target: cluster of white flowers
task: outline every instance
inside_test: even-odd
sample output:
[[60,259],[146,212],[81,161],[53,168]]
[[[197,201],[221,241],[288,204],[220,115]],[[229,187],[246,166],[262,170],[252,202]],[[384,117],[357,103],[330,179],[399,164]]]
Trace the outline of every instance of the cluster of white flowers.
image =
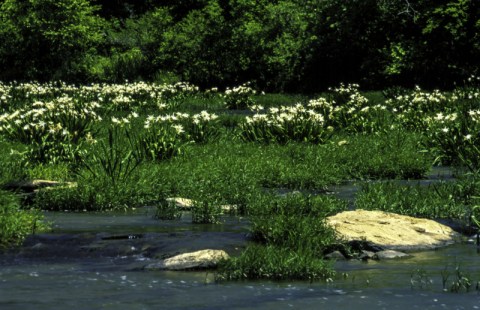
[[161,115],[157,116],[149,115],[146,119],[144,123],[144,128],[149,129],[152,125],[156,124],[175,123],[190,118],[190,114],[177,112],[176,113],[165,115]]
[[468,79],[467,78],[468,83],[473,84],[480,84],[480,76],[471,75]]
[[293,106],[287,106],[273,107],[268,109],[267,113],[255,113],[252,117],[246,116],[246,123],[252,125],[259,124],[271,126],[277,126],[281,127],[293,122],[297,123],[306,122],[304,121],[317,123],[319,125],[323,125],[325,120],[323,115],[319,113],[312,109],[306,109],[302,104],[298,103]]
[[456,113],[445,114],[441,112],[437,112],[434,116],[429,116],[425,117],[425,121],[428,125],[428,126],[427,130],[432,131],[440,131],[444,133],[450,132],[450,128],[454,127],[458,118],[458,114]]
[[37,100],[44,101],[49,101],[61,96],[67,96],[75,98],[81,101],[93,101],[101,103],[103,107],[115,110],[130,110],[134,107],[139,107],[149,105],[162,107],[162,104],[170,105],[173,101],[178,100],[197,93],[199,88],[188,83],[180,82],[173,84],[161,84],[141,82],[118,84],[93,84],[80,86],[70,85],[63,82],[56,82],[54,83],[16,83],[6,84],[0,83],[0,104],[8,104],[13,94],[25,102],[32,102]]
[[135,83],[115,84],[95,84],[88,86],[84,86],[80,91],[87,98],[98,96],[97,100],[102,102],[106,105],[112,104],[115,107],[126,109],[132,106],[156,105],[161,109],[166,107],[173,101],[179,98],[184,98],[187,96],[195,94],[199,89],[198,87],[184,82],[180,82],[173,84],[161,84],[141,82],[133,82]]
[[318,97],[320,98],[310,100],[307,104],[308,107],[315,109],[326,109],[331,110],[335,104],[335,102],[333,101],[328,101],[326,98],[322,97]]
[[79,135],[80,128],[76,128],[76,120],[82,120],[86,122],[94,122],[103,119],[95,112],[100,106],[97,102],[81,103],[70,97],[65,95],[52,101],[47,102],[37,101],[33,102],[30,107],[18,109],[10,113],[5,113],[0,116],[0,131],[5,133],[12,139],[19,138],[23,142],[28,142],[39,139],[43,136],[48,134],[52,136],[75,137]]
[[416,86],[414,91],[410,94],[396,96],[394,99],[389,99],[386,101],[386,105],[392,107],[392,112],[403,113],[428,113],[437,111],[442,108],[449,100],[456,100],[456,97],[451,98],[447,98],[446,94],[439,91],[440,90],[435,90],[432,92],[421,91],[423,90],[418,86]]
[[257,93],[250,85],[250,83],[244,83],[244,84],[231,88],[229,88],[227,87],[224,93],[225,96],[240,95],[254,95]]
[[122,127],[126,125],[131,123],[132,120],[139,117],[139,115],[135,112],[133,112],[131,113],[125,117],[118,118],[114,116],[110,118],[113,125],[116,125]]
[[329,91],[340,95],[345,95],[350,96],[351,94],[358,93],[360,88],[359,84],[352,83],[346,85],[342,83],[340,83],[339,87],[333,88],[332,87],[328,88]]
[[[248,82],[238,86],[231,88],[227,88],[222,96],[224,99],[224,103],[228,108],[232,109],[245,108],[250,107],[255,104],[252,97],[257,94],[257,91],[252,88]],[[262,95],[264,94],[262,91]]]
[[216,120],[218,117],[218,115],[212,113],[212,114],[204,110],[199,113],[192,116],[192,122],[195,124],[207,123],[211,121]]

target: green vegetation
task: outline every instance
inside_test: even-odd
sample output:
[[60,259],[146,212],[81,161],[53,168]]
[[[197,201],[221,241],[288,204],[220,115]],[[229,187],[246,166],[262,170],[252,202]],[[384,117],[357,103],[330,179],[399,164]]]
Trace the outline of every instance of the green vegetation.
[[251,237],[255,244],[248,245],[244,252],[238,257],[224,263],[220,267],[218,279],[248,279],[265,278],[278,280],[287,279],[318,280],[327,278],[333,275],[331,264],[322,259],[325,251],[334,245],[342,243],[336,237],[333,229],[325,224],[325,216],[345,210],[346,204],[334,198],[323,196],[312,197],[299,194],[292,194],[281,198],[276,195],[261,195],[254,200],[251,205],[252,220]]
[[[183,79],[206,88],[214,86],[232,89],[246,82],[268,91],[290,91],[316,93],[343,81],[358,82],[365,87],[378,89],[396,85],[452,88],[459,81],[479,72],[478,63],[480,56],[480,4],[475,0],[446,0],[442,1],[420,0],[401,1],[351,0],[283,0],[279,1],[211,0],[151,0],[145,1],[123,0],[112,1],[98,0],[49,0],[35,1],[4,0],[0,4],[0,79],[5,81],[54,80],[88,83],[98,81],[115,82],[145,80],[171,84]],[[227,104],[237,106],[233,99]]]
[[20,203],[18,197],[10,193],[4,191],[0,191],[0,250],[9,247],[21,244],[27,236],[36,232],[44,230],[49,227],[43,221],[42,223],[43,217],[38,211],[28,210],[21,210]]
[[[433,165],[453,165],[468,173],[455,182],[421,187],[403,186],[392,182],[365,185],[356,202],[356,207],[381,209],[410,215],[479,221],[476,216],[480,165],[480,83],[478,63],[480,56],[480,1],[472,0],[357,1],[311,0],[248,1],[244,0],[119,1],[91,0],[0,0],[0,186],[18,180],[42,178],[73,182],[71,186],[39,190],[32,199],[20,201],[2,192],[1,245],[19,244],[24,236],[39,227],[40,215],[22,210],[20,204],[38,209],[103,211],[155,206],[158,220],[177,220],[181,211],[167,197],[192,198],[192,223],[218,223],[226,211],[250,217],[252,242],[242,255],[223,264],[219,279],[271,278],[315,280],[332,276],[331,265],[322,260],[326,249],[345,246],[325,224],[325,217],[345,209],[346,203],[324,195],[328,186],[354,180],[422,179]],[[381,92],[362,92],[356,82],[368,89],[385,89]],[[431,90],[437,87],[450,91]]]
[[[273,94],[260,95],[246,85],[223,92],[214,89],[202,90],[188,83],[161,84],[141,82],[121,84],[95,84],[80,86],[65,84],[18,83],[0,84],[1,109],[0,124],[0,185],[24,179],[46,178],[73,183],[52,189],[41,189],[23,205],[43,210],[75,210],[98,211],[121,210],[151,206],[156,208],[155,218],[162,220],[178,220],[182,211],[169,197],[191,198],[192,223],[219,224],[226,213],[249,217],[251,242],[242,254],[221,265],[217,279],[241,279],[254,278],[319,280],[333,276],[332,265],[322,258],[334,248],[349,252],[348,247],[325,222],[326,217],[347,209],[347,202],[325,194],[329,186],[357,180],[368,181],[354,202],[357,208],[383,210],[416,216],[458,220],[469,226],[474,219],[479,189],[477,146],[480,98],[477,78],[472,76],[469,86],[446,92],[395,88],[382,92],[361,92],[358,84],[342,84],[314,97]],[[458,166],[459,178],[455,181],[426,186],[401,186],[401,180],[425,178],[432,165],[446,163]],[[26,223],[28,233],[39,225],[40,217]],[[17,243],[21,239],[11,236],[4,242]],[[228,102],[235,91],[235,103]],[[13,230],[25,235],[21,227]]]
[[464,221],[465,224],[469,224],[469,217],[472,207],[466,199],[469,195],[457,183],[442,183],[426,186],[409,186],[391,182],[386,183],[370,184],[365,185],[357,196],[355,203],[357,208],[368,210],[380,210],[400,214],[418,217],[436,219],[452,219]]

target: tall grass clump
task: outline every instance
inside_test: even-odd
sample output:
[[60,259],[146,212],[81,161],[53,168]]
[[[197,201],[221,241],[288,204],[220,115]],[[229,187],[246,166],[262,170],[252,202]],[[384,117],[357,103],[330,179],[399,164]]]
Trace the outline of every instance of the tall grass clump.
[[20,206],[19,200],[14,194],[0,190],[0,249],[2,249],[21,244],[28,235],[47,229],[48,225],[43,222],[43,217],[40,213],[36,211],[22,210]]
[[328,278],[333,275],[332,265],[322,259],[328,247],[341,242],[337,238],[333,229],[325,224],[326,216],[345,209],[345,204],[333,198],[327,197],[314,197],[297,194],[288,195],[283,198],[265,194],[253,201],[251,218],[252,223],[251,238],[255,243],[248,246],[240,256],[223,263],[220,268],[219,279],[293,279],[316,280]]
[[365,184],[357,195],[355,202],[356,207],[360,209],[371,210],[380,210],[404,215],[434,219],[452,219],[459,220],[466,224],[469,223],[469,218],[471,211],[470,199],[468,198],[470,189],[454,182],[446,183],[434,184],[426,186],[417,185],[413,186],[409,185],[403,185],[393,182],[384,182],[380,183]]
[[219,271],[216,276],[217,281],[230,280],[246,280],[259,279],[282,280],[307,280],[312,281],[334,277],[333,263],[311,255],[310,252],[295,251],[270,245],[266,246],[253,244],[248,246],[240,256],[236,257],[220,262],[219,267]]
[[397,129],[394,129],[372,135],[366,135],[348,136],[338,142],[333,146],[331,151],[332,161],[339,165],[346,175],[354,179],[418,179],[423,178],[430,169],[433,161],[432,157],[428,153],[424,152],[423,137],[421,134],[408,132]]
[[325,217],[346,210],[346,203],[335,198],[326,196],[312,196],[294,193],[281,198],[268,195],[263,195],[256,200],[250,207],[253,213],[252,218],[251,238],[257,242],[267,244],[290,248],[291,250],[303,249],[311,251],[317,255],[321,256],[326,247],[337,241],[335,235],[332,229],[324,224]]

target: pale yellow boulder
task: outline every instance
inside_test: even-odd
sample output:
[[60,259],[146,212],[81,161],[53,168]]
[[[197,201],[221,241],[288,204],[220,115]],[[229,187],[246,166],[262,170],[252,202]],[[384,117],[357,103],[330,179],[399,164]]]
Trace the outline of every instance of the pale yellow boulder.
[[356,211],[346,211],[327,218],[327,223],[333,227],[339,235],[349,241],[354,240],[364,240],[388,249],[413,250],[428,249],[432,249],[448,245],[454,243],[460,236],[449,227],[432,220],[401,215],[380,211],[354,210]]

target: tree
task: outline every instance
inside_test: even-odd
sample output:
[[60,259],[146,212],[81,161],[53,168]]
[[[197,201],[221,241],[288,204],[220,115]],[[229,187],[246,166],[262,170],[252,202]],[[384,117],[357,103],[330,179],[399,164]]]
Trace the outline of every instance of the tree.
[[0,7],[0,79],[33,79],[37,80],[64,79],[70,79],[81,76],[83,71],[88,70],[83,64],[85,57],[96,52],[96,48],[104,41],[102,29],[104,21],[95,15],[96,7],[91,6],[88,0],[4,0]]

